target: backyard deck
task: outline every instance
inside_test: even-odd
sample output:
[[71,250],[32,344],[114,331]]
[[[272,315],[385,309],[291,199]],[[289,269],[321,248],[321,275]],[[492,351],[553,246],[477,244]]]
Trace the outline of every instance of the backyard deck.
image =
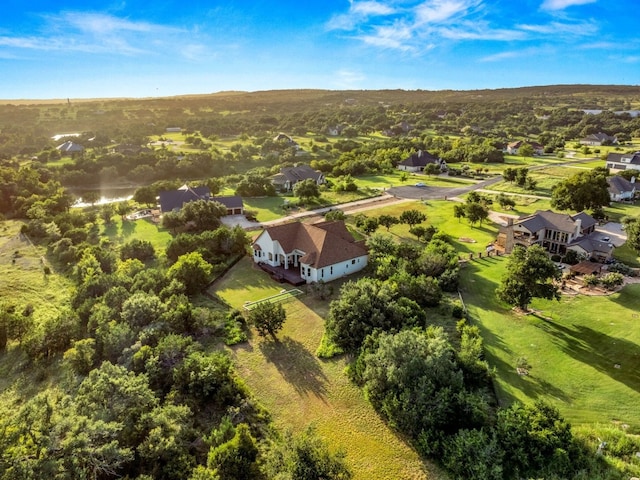
[[288,269],[281,267],[274,267],[270,265],[263,263],[258,264],[262,269],[270,274],[272,278],[279,282],[286,282],[294,286],[298,286],[306,284],[306,280],[301,277],[298,270]]

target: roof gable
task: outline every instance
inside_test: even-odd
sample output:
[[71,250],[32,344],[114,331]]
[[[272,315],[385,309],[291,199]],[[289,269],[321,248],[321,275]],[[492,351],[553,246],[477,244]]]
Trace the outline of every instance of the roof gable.
[[159,197],[160,206],[163,212],[169,212],[175,210],[179,210],[186,203],[198,200],[210,200],[210,190],[207,186],[189,187],[186,185],[177,190],[160,192]]
[[434,163],[434,164],[439,162],[439,158],[433,155],[427,151],[420,150],[402,161],[398,164],[409,167],[425,167],[427,164]]
[[607,182],[609,186],[609,192],[615,194],[621,194],[627,192],[631,192],[635,191],[635,184],[623,177],[616,175],[617,176],[607,177]]
[[267,228],[263,233],[268,235],[273,241],[277,241],[285,252],[289,253],[297,250],[305,254],[299,260],[315,268],[320,268],[356,258],[367,254],[366,248],[360,243],[356,241],[346,228],[344,221],[328,222],[312,225],[296,222]]

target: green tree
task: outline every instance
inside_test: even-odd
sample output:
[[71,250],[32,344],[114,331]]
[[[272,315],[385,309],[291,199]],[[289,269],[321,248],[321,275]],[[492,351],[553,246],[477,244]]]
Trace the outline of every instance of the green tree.
[[510,196],[502,193],[499,193],[496,199],[501,208],[506,210],[510,210],[514,208],[516,204],[515,200]]
[[157,193],[154,188],[147,186],[141,187],[136,190],[133,197],[134,201],[141,204],[145,204],[148,206],[156,206],[156,199]]
[[395,216],[386,214],[383,214],[378,217],[378,223],[386,228],[387,232],[389,231],[392,226],[397,224],[399,223],[399,219]]
[[544,248],[538,245],[533,245],[526,249],[518,246],[513,250],[507,265],[507,272],[496,292],[499,299],[525,311],[533,298],[556,299],[560,298],[558,287],[553,281],[560,279],[560,273]]
[[601,169],[593,169],[595,170],[580,172],[573,175],[565,180],[559,182],[552,188],[551,207],[563,210],[582,211],[587,209],[596,210],[609,204],[610,198],[606,176],[606,172]]
[[409,227],[413,227],[413,226],[423,222],[427,219],[426,215],[418,210],[414,209],[409,209],[411,210],[406,210],[402,212],[399,218],[400,222],[409,225]]
[[466,216],[466,210],[465,205],[459,204],[455,204],[453,210],[454,218],[456,218],[460,221],[461,218],[465,218]]
[[523,157],[531,157],[535,154],[533,147],[529,144],[524,142],[518,150],[518,154],[522,156]]
[[640,255],[640,217],[624,217],[623,220],[623,224],[625,228],[625,232],[627,235],[627,244]]
[[139,239],[134,239],[122,245],[120,251],[120,259],[123,261],[130,259],[136,259],[145,262],[151,260],[155,257],[155,250],[151,242]]
[[179,214],[183,224],[187,225],[196,231],[201,232],[208,230],[215,230],[221,225],[220,218],[226,214],[227,210],[225,206],[220,203],[215,201],[198,200],[184,204]]
[[502,175],[505,180],[510,182],[511,183],[515,182],[517,171],[517,169],[509,167],[508,167],[503,170],[503,174]]
[[261,337],[265,337],[269,335],[275,340],[277,340],[276,332],[280,331],[286,319],[286,312],[280,303],[261,302],[249,311],[248,317],[249,321],[256,329]]
[[108,203],[103,205],[102,206],[100,210],[100,215],[105,224],[107,224],[107,225],[112,223],[112,219],[115,212],[115,208],[113,204]]
[[213,470],[215,475],[222,479],[247,480],[255,480],[260,478],[260,474],[257,462],[258,450],[255,440],[251,434],[247,425],[241,422],[235,429],[235,434],[233,438],[227,442],[211,449],[208,455],[207,466],[209,469]]
[[482,226],[483,221],[487,219],[489,214],[489,209],[481,203],[471,202],[473,203],[465,203],[465,216],[471,225],[479,222]]
[[294,195],[298,197],[303,201],[309,201],[315,198],[320,198],[320,192],[317,183],[312,179],[306,179],[296,183],[293,190]]
[[340,451],[333,453],[318,435],[313,427],[309,427],[305,432],[296,436],[287,433],[282,440],[272,440],[263,456],[262,470],[266,477],[281,480],[347,480],[353,477],[345,462],[345,454]]
[[193,295],[202,291],[208,284],[210,280],[213,267],[203,259],[202,255],[198,252],[192,252],[179,257],[175,264],[171,266],[167,272],[167,276],[170,280],[175,279],[185,285],[187,295]]

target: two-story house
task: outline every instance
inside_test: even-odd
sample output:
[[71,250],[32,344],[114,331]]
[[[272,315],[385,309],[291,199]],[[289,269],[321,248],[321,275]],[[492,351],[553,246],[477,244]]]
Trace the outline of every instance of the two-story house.
[[640,170],[640,152],[636,152],[632,153],[609,153],[606,162],[606,166],[612,174],[622,171],[635,169],[636,170]]
[[557,213],[549,210],[538,211],[533,214],[510,221],[505,227],[501,227],[495,246],[506,253],[510,253],[517,244],[526,248],[537,243],[551,253],[563,255],[568,250],[574,250],[582,256],[589,258],[594,257],[602,261],[607,260],[613,252],[613,245],[600,241],[597,234],[593,235],[597,224],[596,220],[588,214],[581,212],[573,215]]

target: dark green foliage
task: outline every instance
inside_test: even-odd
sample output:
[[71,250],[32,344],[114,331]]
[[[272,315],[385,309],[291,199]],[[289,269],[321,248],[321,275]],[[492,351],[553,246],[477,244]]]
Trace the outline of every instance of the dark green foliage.
[[171,266],[167,272],[167,277],[171,280],[175,279],[185,285],[187,295],[192,295],[201,292],[207,286],[211,279],[212,266],[204,260],[201,254],[197,252],[192,252],[179,257],[175,264]]
[[207,465],[209,469],[213,470],[214,475],[218,475],[222,479],[251,480],[256,480],[261,478],[257,463],[258,449],[255,440],[251,434],[246,424],[240,424],[236,427],[234,437],[229,441],[211,449],[208,456]]
[[610,200],[610,196],[608,190],[608,184],[606,179],[607,173],[602,169],[595,169],[575,174],[565,180],[558,182],[552,189],[551,207],[563,210],[568,210],[579,212],[587,209],[594,210],[609,204]]
[[306,179],[295,184],[293,191],[294,195],[298,197],[303,201],[309,201],[316,198],[320,198],[320,193],[319,188],[316,182],[312,179]]
[[509,304],[526,310],[532,298],[559,299],[558,286],[552,283],[560,278],[560,273],[548,256],[547,252],[540,245],[534,245],[528,248],[516,247],[513,251],[509,260],[506,273],[496,293],[501,300]]
[[377,330],[386,331],[393,331],[398,330],[404,326],[421,325],[424,321],[424,311],[413,301],[400,296],[397,288],[390,282],[385,282],[366,278],[345,283],[341,289],[340,298],[331,302],[326,327],[331,339],[339,346],[345,350],[354,351],[358,349],[367,335]]
[[249,323],[255,327],[261,337],[265,337],[268,335],[275,340],[277,332],[281,329],[286,319],[286,313],[280,303],[273,303],[265,301],[258,304],[249,311],[248,318]]
[[627,242],[631,248],[640,254],[640,217],[627,217],[623,219],[623,222],[627,236]]
[[313,427],[309,427],[306,431],[299,435],[295,436],[288,434],[282,439],[273,440],[265,453],[261,469],[267,478],[276,478],[280,480],[346,480],[353,478],[345,462],[343,452],[332,453],[327,446],[318,435]]
[[423,222],[427,219],[426,215],[418,210],[410,209],[411,210],[406,210],[402,212],[399,218],[400,222],[408,225],[411,227]]
[[381,334],[377,341],[377,347],[363,352],[360,360],[364,367],[361,371],[361,380],[367,397],[378,411],[384,415],[395,428],[419,441],[421,450],[429,456],[442,452],[444,438],[464,426],[482,426],[490,413],[485,399],[466,390],[463,373],[456,361],[455,354],[441,329],[428,329],[426,333],[406,329],[396,334]]
[[152,244],[147,241],[138,239],[134,239],[124,244],[123,244],[120,250],[120,260],[137,259],[143,262],[149,261],[155,257],[155,250]]

